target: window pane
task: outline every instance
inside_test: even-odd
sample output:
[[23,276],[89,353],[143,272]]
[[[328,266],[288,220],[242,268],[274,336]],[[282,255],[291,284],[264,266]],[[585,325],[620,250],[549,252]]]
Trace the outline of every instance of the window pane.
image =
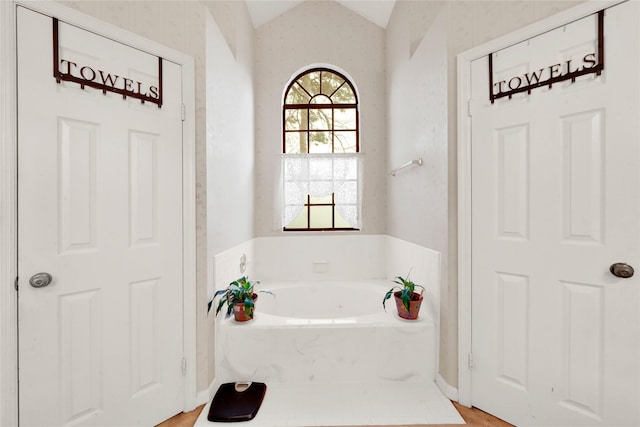
[[292,220],[289,224],[285,226],[285,228],[298,229],[303,228],[301,229],[305,229],[308,228],[307,219],[307,215],[308,207],[304,206],[300,211],[300,212],[297,217]]
[[309,196],[309,202],[312,204],[326,204],[330,205],[333,203],[331,194],[324,196]]
[[356,108],[350,108],[348,109],[334,109],[334,129],[339,130],[356,130]]
[[331,104],[331,99],[324,95],[316,95],[318,96],[313,97],[310,102],[312,104]]
[[306,130],[301,132],[285,132],[285,153],[308,153],[308,144],[307,135],[308,137]]
[[342,131],[340,132],[334,132],[334,152],[339,153],[356,153],[356,131]]
[[338,204],[351,204],[356,205],[358,200],[358,190],[357,181],[347,181],[342,183],[335,195],[335,199]]
[[310,228],[332,228],[333,226],[332,216],[333,208],[332,206],[310,206],[311,211],[310,224]]
[[331,138],[332,132],[328,131],[324,132],[309,132],[309,153],[332,153],[332,143]]
[[322,71],[322,93],[326,95],[331,95],[344,83],[344,79],[333,73],[326,71]]
[[312,72],[305,75],[300,78],[297,82],[308,92],[312,95],[316,95],[320,93],[320,71],[315,71],[317,72]]
[[285,130],[306,130],[308,121],[308,109],[285,109]]
[[[338,209],[335,209],[335,228],[352,228],[352,225],[345,220],[340,213]],[[356,206],[352,207],[355,208],[355,207]]]
[[331,98],[334,104],[351,104],[351,103],[355,104],[356,100],[355,95],[349,86],[345,83]]
[[310,129],[315,130],[332,130],[332,121],[333,113],[332,109],[309,109],[309,125]]
[[285,100],[285,104],[305,104],[309,103],[310,99],[309,95],[295,82],[291,87],[288,92]]
[[331,153],[331,132],[309,132],[309,153]]
[[309,183],[309,194],[322,195],[331,194],[333,187],[333,181],[327,180],[315,180],[311,179]]

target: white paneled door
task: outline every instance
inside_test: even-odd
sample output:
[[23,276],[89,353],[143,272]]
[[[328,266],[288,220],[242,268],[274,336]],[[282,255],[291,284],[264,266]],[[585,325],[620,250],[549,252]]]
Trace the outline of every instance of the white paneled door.
[[[606,10],[604,21],[604,70],[600,76],[592,74],[545,86],[491,103],[489,99],[488,57],[472,62],[472,367],[472,404],[517,425],[638,426],[639,374],[640,205],[640,165],[638,33],[638,2],[629,2]],[[493,82],[516,88],[520,82],[512,76],[521,76],[523,82],[537,72],[558,75],[569,69],[593,66],[598,50],[598,16],[590,16],[493,54]],[[637,269],[634,277],[622,278],[610,273],[611,264],[628,263]],[[553,72],[547,67],[560,64]]]
[[[19,413],[21,426],[151,426],[182,410],[183,397],[182,232],[182,171],[181,66],[163,61],[163,108],[150,103],[70,82],[57,83],[53,75],[53,19],[18,6],[18,201],[19,341]],[[148,93],[158,86],[158,58],[76,27],[59,22],[59,67],[88,79],[107,80],[110,84]],[[47,287],[33,287],[46,284],[48,278],[37,273],[48,273],[52,278]]]

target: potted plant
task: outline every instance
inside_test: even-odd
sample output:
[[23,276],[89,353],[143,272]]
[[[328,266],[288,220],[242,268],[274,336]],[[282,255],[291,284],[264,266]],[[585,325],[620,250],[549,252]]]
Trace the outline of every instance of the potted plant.
[[[250,281],[245,275],[229,284],[226,289],[219,290],[214,294],[214,298],[221,296],[216,309],[216,315],[220,312],[225,304],[227,305],[226,313],[225,317],[229,317],[233,311],[235,320],[239,322],[245,322],[253,319],[255,302],[259,296],[254,291],[254,286],[260,282],[256,281]],[[273,295],[271,292],[264,290],[259,291]]]
[[[421,304],[423,300],[423,293],[425,289],[422,285],[417,285],[407,277],[406,279],[400,276],[398,276],[392,281],[398,285],[392,287],[385,295],[383,301],[383,307],[386,312],[386,301],[393,295],[395,299],[398,315],[402,318],[412,320],[417,319]],[[416,287],[423,289],[420,293],[415,292]]]

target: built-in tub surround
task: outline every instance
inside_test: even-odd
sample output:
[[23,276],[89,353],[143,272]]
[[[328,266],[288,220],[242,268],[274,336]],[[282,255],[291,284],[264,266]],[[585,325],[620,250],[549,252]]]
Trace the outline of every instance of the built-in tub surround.
[[[248,380],[268,383],[268,391],[258,416],[250,422],[254,427],[294,426],[424,424],[451,424],[463,422],[447,398],[438,390],[434,380],[437,373],[440,294],[440,253],[390,236],[349,234],[301,235],[296,233],[275,237],[260,237],[244,243],[215,257],[215,288],[220,289],[241,275],[240,260],[243,253],[247,255],[246,274],[261,282],[256,288],[271,290],[276,295],[260,294],[253,320],[242,325],[218,315],[215,322],[216,379],[211,388],[212,393],[220,383]],[[405,277],[410,271],[412,280],[427,288],[418,321],[409,321],[398,318],[394,303],[388,304],[386,313],[381,306],[384,295],[393,285],[392,279],[399,275]],[[196,426],[208,426],[206,406]],[[410,396],[412,404],[406,407],[406,396]]]
[[247,324],[239,324],[231,319],[219,320],[217,331],[218,382],[245,380],[269,383],[375,383],[390,381],[433,381],[436,371],[436,329],[429,310],[422,311],[417,321],[407,321],[399,318],[392,303],[386,313],[382,306],[382,298],[391,285],[387,280],[365,280],[367,281],[263,282],[257,288],[272,290],[276,297],[261,294],[257,302],[254,320]]
[[[395,313],[394,304],[388,304],[387,315],[382,310],[382,300],[385,292],[393,286],[392,278],[399,275],[406,277],[409,273],[412,280],[426,288],[425,299],[421,311],[426,322],[432,323],[435,340],[430,342],[431,353],[438,355],[440,303],[440,253],[399,239],[384,235],[296,235],[252,239],[215,256],[213,261],[209,296],[213,297],[214,289],[223,289],[232,281],[243,275],[248,275],[251,279],[261,281],[261,288],[279,287],[288,282],[287,289],[274,290],[277,296],[273,301],[269,295],[260,295],[256,311],[256,321],[247,327],[248,332],[255,329],[293,327],[287,333],[292,340],[304,333],[295,330],[297,321],[297,327],[330,327],[324,319],[334,320],[338,323],[347,321],[350,329],[362,329],[366,320],[375,325],[382,320],[389,321],[389,313]],[[352,316],[340,314],[338,306],[348,292],[356,293],[355,286],[368,289],[359,295],[366,298],[369,315]],[[216,367],[223,368],[222,359],[228,356],[221,330],[214,330],[212,320],[210,334],[212,344],[215,336]],[[376,338],[369,345],[374,355],[381,348],[389,347],[392,341]],[[305,287],[306,298],[300,291],[291,290],[302,283]],[[309,307],[315,314],[304,310],[303,300],[310,301]],[[220,315],[216,321],[218,328],[226,324]],[[217,369],[217,380],[227,374]],[[246,260],[244,272],[240,265],[244,254]],[[402,320],[391,318],[396,324]],[[324,286],[323,294],[317,292]],[[289,303],[290,298],[295,304]]]

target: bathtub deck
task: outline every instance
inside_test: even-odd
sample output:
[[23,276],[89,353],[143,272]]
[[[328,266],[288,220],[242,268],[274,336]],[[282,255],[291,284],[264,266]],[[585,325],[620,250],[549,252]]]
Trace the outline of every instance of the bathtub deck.
[[[438,424],[464,424],[464,421],[449,400],[444,396],[434,382],[385,382],[383,383],[345,383],[341,384],[319,383],[298,384],[284,383],[267,384],[267,391],[261,409],[253,420],[241,424],[248,427],[303,427],[324,426]],[[194,427],[229,426],[229,423],[214,423],[207,420],[210,402],[202,411]]]

